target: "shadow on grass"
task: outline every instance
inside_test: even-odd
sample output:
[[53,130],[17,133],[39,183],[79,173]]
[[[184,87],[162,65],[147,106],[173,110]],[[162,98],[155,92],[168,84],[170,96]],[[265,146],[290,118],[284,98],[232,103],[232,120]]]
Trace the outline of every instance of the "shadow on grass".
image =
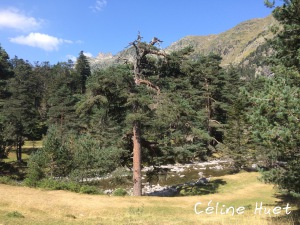
[[281,200],[276,202],[276,204],[279,206],[287,206],[288,203],[291,208],[292,206],[291,210],[292,210],[290,214],[284,214],[280,216],[271,218],[270,219],[273,225],[274,224],[279,224],[285,222],[289,223],[287,224],[300,225],[300,197],[294,197],[290,195],[284,194],[279,194],[275,196]]
[[16,180],[23,180],[25,177],[27,167],[27,163],[30,156],[32,154],[39,150],[37,149],[39,148],[25,148],[27,149],[22,149],[22,161],[20,162],[16,160],[16,155],[15,157],[16,152],[15,149],[11,149],[7,155],[8,156],[3,156],[0,160],[0,176],[6,176]]
[[25,171],[27,167],[27,163],[23,161],[24,162],[10,162],[8,163],[4,162],[0,162],[0,176],[6,176],[16,180],[23,180],[25,177]]
[[31,147],[29,148],[22,148],[22,153],[24,153],[28,155],[32,155],[30,154],[34,153],[40,149],[41,148],[35,148]]
[[187,196],[204,195],[217,193],[217,191],[220,186],[221,185],[225,185],[226,183],[227,182],[221,179],[217,179],[207,183],[193,182],[187,182],[183,184],[177,184],[159,191],[154,191],[146,195],[151,196],[170,197],[183,196]]

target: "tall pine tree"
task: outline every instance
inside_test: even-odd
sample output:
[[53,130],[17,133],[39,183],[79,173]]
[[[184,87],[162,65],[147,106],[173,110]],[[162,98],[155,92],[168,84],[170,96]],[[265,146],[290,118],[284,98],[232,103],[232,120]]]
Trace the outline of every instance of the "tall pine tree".
[[264,173],[265,180],[276,183],[281,187],[293,192],[300,193],[300,185],[299,180],[300,170],[299,127],[299,109],[300,111],[299,92],[300,77],[299,68],[299,58],[300,47],[299,34],[300,20],[299,18],[300,0],[285,0],[283,6],[275,8],[273,12],[274,17],[283,25],[283,30],[280,31],[278,35],[271,43],[277,53],[271,59],[274,64],[273,70],[275,75],[270,78],[266,78],[264,84],[264,88],[249,95],[252,105],[249,111],[249,119],[251,123],[251,130],[255,141],[266,148],[265,154],[268,160],[267,165],[271,170]]
[[0,46],[0,159],[4,157],[6,153],[6,142],[4,138],[4,111],[3,107],[6,102],[9,98],[10,94],[8,88],[8,81],[13,75],[12,67],[9,61],[9,57],[5,50]]
[[20,163],[22,160],[22,146],[25,140],[28,139],[32,140],[36,139],[39,134],[39,117],[36,103],[36,99],[35,92],[37,87],[36,82],[32,75],[32,66],[27,62],[16,57],[11,61],[12,65],[13,65],[14,77],[9,80],[8,86],[8,90],[11,95],[9,101],[5,102],[3,107],[4,113],[4,128],[5,140],[11,145],[15,146],[16,150],[17,159]]
[[78,58],[77,59],[75,67],[75,69],[77,72],[80,78],[81,90],[81,94],[84,94],[86,90],[86,82],[87,78],[91,75],[91,71],[89,63],[87,58],[84,54],[83,51],[81,51]]

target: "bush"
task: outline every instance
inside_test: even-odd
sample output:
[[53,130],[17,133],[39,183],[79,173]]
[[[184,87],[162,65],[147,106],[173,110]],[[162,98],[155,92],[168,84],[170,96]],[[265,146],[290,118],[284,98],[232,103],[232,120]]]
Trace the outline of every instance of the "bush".
[[127,191],[121,188],[116,189],[113,193],[113,196],[123,196],[127,195]]
[[39,150],[31,156],[28,162],[28,165],[26,178],[24,181],[24,183],[26,186],[35,187],[37,186],[39,181],[46,176],[42,168],[44,168],[45,167],[46,157],[43,151],[41,150]]
[[40,180],[38,183],[38,187],[51,190],[61,190],[62,188],[62,186],[59,181],[52,179],[45,179],[47,178]]
[[112,171],[120,165],[120,159],[124,151],[123,149],[112,147],[103,148],[102,142],[88,134],[76,135],[71,132],[61,134],[60,129],[56,127],[50,127],[47,133],[47,135],[43,143],[44,147],[31,156],[28,165],[26,185],[31,186],[37,186],[39,180],[49,177],[67,177],[72,180],[79,182],[81,182],[89,178],[100,177]]
[[193,186],[195,187],[188,187],[184,188],[181,190],[180,191],[179,195],[182,196],[194,196],[203,194],[203,193],[200,187],[199,187]]
[[25,186],[32,187],[37,187],[38,185],[38,181],[33,179],[27,178],[25,178],[23,182]]
[[62,188],[63,186],[62,190],[72,191],[73,192],[78,192],[76,193],[80,192],[80,184],[79,184],[75,182],[69,181],[67,182],[62,182]]
[[111,179],[111,183],[114,185],[120,185],[118,186],[131,182],[132,177],[132,173],[131,172],[126,170],[126,168],[122,167],[117,167],[111,174],[112,178]]
[[53,190],[66,190],[74,192],[79,192],[80,190],[80,185],[74,182],[66,181],[57,180],[51,179],[43,179],[38,183],[38,187]]
[[81,185],[80,192],[80,193],[89,194],[103,194],[103,192],[96,187],[95,186],[83,185],[82,187]]
[[10,177],[6,176],[1,176],[0,179],[0,183],[5,184],[9,184],[10,185],[15,184],[14,179],[13,181]]
[[66,181],[51,179],[41,179],[43,180],[39,181],[37,186],[41,188],[52,190],[63,190],[70,191],[78,193],[91,194],[103,194],[103,192],[101,190],[94,186],[86,185],[81,185],[78,183],[71,181]]

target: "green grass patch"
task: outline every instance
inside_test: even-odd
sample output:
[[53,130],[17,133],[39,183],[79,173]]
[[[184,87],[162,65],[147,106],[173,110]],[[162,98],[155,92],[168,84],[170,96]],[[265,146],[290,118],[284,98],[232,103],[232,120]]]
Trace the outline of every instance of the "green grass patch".
[[[16,162],[17,160],[16,156],[16,152],[15,150],[11,150],[8,155],[7,158],[3,159],[3,161],[7,163]],[[22,158],[25,162],[26,161],[29,159],[30,155],[31,152],[24,150],[22,152]]]
[[15,211],[7,213],[7,217],[14,218],[24,218],[26,217],[21,214],[21,213],[17,211]]
[[34,148],[34,149],[38,148],[42,148],[43,146],[43,141],[41,140],[39,141],[25,141],[23,146],[22,147],[23,149]]

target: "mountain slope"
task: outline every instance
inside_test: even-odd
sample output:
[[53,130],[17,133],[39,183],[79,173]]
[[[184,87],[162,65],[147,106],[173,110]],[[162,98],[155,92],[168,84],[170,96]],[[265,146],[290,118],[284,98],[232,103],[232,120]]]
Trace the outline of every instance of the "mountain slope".
[[[221,65],[224,66],[231,64],[236,65],[243,61],[248,56],[257,49],[257,47],[262,45],[269,39],[273,37],[273,34],[270,30],[271,27],[279,23],[271,16],[260,19],[254,19],[243,22],[231,29],[220,34],[203,36],[187,36],[173,43],[165,49],[166,52],[170,52],[181,49],[188,46],[192,46],[195,50],[193,54],[195,56],[199,54],[208,54],[212,52],[220,55],[223,59]],[[122,59],[128,59],[130,62],[133,58],[131,49],[126,49],[114,56],[101,53],[95,58],[90,58],[91,66],[94,69],[106,67],[113,64],[122,63]]]
[[223,57],[222,63],[223,67],[229,64],[238,64],[244,59],[251,53],[255,51],[257,47],[265,43],[267,39],[274,37],[270,29],[273,25],[278,25],[277,21],[271,16],[261,19],[255,19],[244,22],[227,31],[217,35],[201,36],[188,36],[170,45],[166,50],[171,51],[178,50],[189,45],[195,48],[195,54],[207,54],[211,52],[218,54]]

